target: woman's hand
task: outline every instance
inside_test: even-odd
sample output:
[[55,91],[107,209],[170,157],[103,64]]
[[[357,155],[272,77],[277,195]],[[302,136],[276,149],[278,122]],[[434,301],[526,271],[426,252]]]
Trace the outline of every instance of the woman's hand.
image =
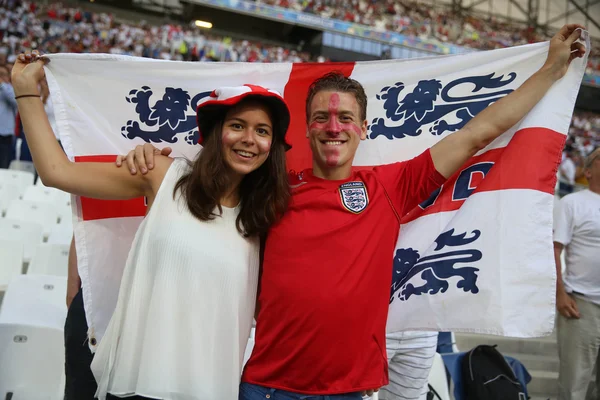
[[46,85],[46,79],[43,66],[50,60],[40,55],[38,51],[32,51],[34,52],[20,54],[17,58],[16,62],[13,67],[11,77],[16,96],[31,94],[39,94],[39,84]]
[[569,24],[563,26],[559,32],[550,40],[549,52],[544,67],[552,71],[554,78],[559,79],[565,75],[570,64],[574,59],[584,57],[586,49],[584,45],[576,41],[580,38],[582,30],[586,30],[584,26],[577,24]]

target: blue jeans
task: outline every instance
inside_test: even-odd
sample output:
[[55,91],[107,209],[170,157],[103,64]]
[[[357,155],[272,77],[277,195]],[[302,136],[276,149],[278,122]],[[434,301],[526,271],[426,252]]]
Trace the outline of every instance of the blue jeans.
[[277,389],[263,387],[261,386],[245,383],[240,383],[239,400],[261,400],[265,399],[274,400],[352,400],[362,400],[361,393],[357,392],[353,393],[334,395],[310,395],[295,393]]

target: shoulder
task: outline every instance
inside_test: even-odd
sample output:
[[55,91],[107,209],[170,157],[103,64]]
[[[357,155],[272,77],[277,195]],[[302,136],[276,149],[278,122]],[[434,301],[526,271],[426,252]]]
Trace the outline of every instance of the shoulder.
[[580,208],[585,205],[588,201],[588,195],[584,189],[583,191],[575,192],[567,195],[563,197],[560,201],[560,209],[564,211],[565,210],[575,210]]

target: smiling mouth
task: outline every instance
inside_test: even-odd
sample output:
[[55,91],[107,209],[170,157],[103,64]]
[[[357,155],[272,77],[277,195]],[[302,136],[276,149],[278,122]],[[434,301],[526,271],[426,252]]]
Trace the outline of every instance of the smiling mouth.
[[345,141],[335,140],[323,140],[325,141],[321,141],[321,143],[326,145],[337,146],[341,145],[345,143]]
[[244,158],[249,159],[250,159],[256,156],[256,154],[250,152],[239,150],[234,150],[235,153]]

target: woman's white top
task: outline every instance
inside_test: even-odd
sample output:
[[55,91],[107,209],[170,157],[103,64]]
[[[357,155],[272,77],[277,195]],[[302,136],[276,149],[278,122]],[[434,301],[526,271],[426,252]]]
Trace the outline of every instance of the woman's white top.
[[107,392],[119,397],[126,397],[134,395],[167,400],[236,400],[245,350],[252,325],[256,297],[259,262],[259,241],[255,238],[244,238],[237,230],[235,221],[240,208],[223,208],[223,214],[210,221],[200,221],[191,214],[179,191],[174,200],[173,191],[176,181],[190,169],[185,160],[176,159],[169,168],[148,214],[137,232],[125,267],[115,311],[93,360],[92,369],[98,385],[97,397],[101,400],[105,399]]

